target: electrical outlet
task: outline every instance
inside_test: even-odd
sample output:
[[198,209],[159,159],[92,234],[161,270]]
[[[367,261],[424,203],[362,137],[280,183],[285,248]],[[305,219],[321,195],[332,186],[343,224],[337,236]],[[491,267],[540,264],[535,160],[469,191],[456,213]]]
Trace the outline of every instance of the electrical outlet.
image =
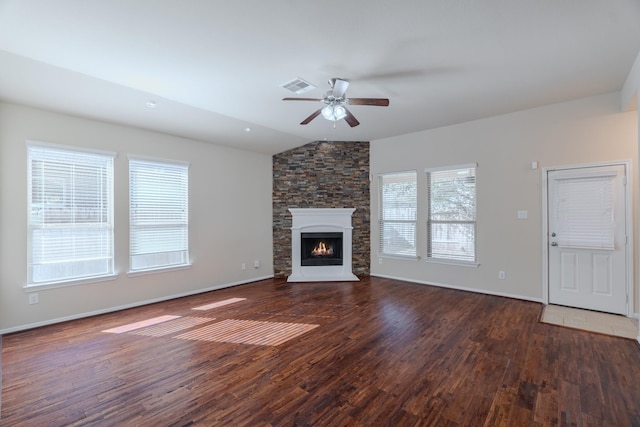
[[246,270],[246,263],[242,263],[241,265],[241,269],[244,270]]
[[38,304],[39,302],[39,298],[38,293],[30,293],[29,292],[28,297],[29,304]]
[[254,268],[259,268],[260,266],[260,262],[259,260],[255,260],[254,263]]
[[500,278],[498,279],[504,280],[506,277],[506,273],[503,271],[499,271],[498,277]]

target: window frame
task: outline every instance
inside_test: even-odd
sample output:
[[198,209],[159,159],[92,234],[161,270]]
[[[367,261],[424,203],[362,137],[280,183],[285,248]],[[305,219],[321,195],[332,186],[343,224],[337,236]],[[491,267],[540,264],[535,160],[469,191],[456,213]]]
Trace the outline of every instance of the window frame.
[[[396,258],[412,260],[419,260],[418,249],[418,196],[418,177],[417,170],[400,171],[383,173],[378,174],[379,199],[378,208],[379,243],[378,246],[378,256],[386,258]],[[414,220],[390,219],[386,219],[384,213],[384,199],[383,195],[384,187],[384,179],[387,177],[402,175],[413,174],[413,181],[415,186],[414,205],[413,207],[415,214]],[[413,224],[414,254],[393,253],[384,251],[385,244],[384,227],[386,223],[409,224]]]
[[[478,194],[477,191],[477,175],[478,163],[470,163],[468,164],[455,165],[425,168],[427,189],[426,193],[427,197],[426,224],[426,244],[427,248],[426,252],[425,261],[430,263],[449,264],[471,267],[478,267],[477,238],[477,211]],[[474,181],[474,220],[436,220],[432,219],[432,190],[431,186],[433,173],[442,172],[451,172],[464,170],[467,169],[473,169]],[[433,241],[432,224],[450,224],[471,225],[473,232],[473,259],[469,260],[461,259],[455,256],[449,257],[440,256],[436,257],[433,256]]]
[[[128,155],[129,211],[129,265],[127,275],[131,276],[185,269],[191,267],[189,248],[189,175],[190,162],[134,155]],[[136,164],[144,164],[150,167],[146,170],[153,168],[163,168],[177,170],[181,169],[184,173],[180,178],[182,183],[185,187],[179,195],[183,197],[182,213],[181,218],[185,221],[177,220],[173,223],[161,222],[143,224],[137,223],[134,211],[134,192],[133,185],[135,185],[133,175],[142,171],[138,168],[131,168]],[[185,246],[181,249],[175,249],[167,252],[177,253],[181,251],[182,262],[174,263],[159,263],[141,268],[134,268],[134,256],[151,256],[153,252],[138,251],[133,248],[139,242],[133,234],[143,230],[166,230],[172,228],[179,228],[184,227],[182,238]],[[163,185],[159,180],[153,180],[154,184]]]
[[[115,271],[114,210],[114,163],[117,156],[116,152],[38,141],[26,140],[27,174],[27,281],[23,288],[30,290],[61,287],[112,280],[118,276]],[[106,230],[107,241],[100,246],[107,254],[97,258],[106,261],[106,272],[93,274],[78,274],[46,280],[36,281],[34,271],[35,259],[46,256],[46,252],[36,257],[35,250],[34,233],[38,230],[67,230],[71,232],[78,228],[78,224],[84,228],[90,228]],[[46,180],[60,181],[61,185],[60,206],[68,205],[67,209],[74,218],[72,222],[40,221],[34,220],[34,185],[38,185],[34,173],[34,166],[36,161],[63,164],[67,161],[65,168],[71,166],[69,170],[60,169],[63,175],[53,176],[39,176],[43,187]],[[104,185],[100,186],[102,199],[107,203],[98,210],[104,220],[96,222],[77,221],[76,217],[81,199],[82,192],[77,185],[78,182],[85,183],[87,181],[75,181],[81,175],[79,165],[94,172],[104,180]],[[69,263],[83,263],[82,256],[59,261],[58,264]],[[87,163],[94,163],[94,169],[87,168]],[[46,193],[42,193],[43,200],[49,198]],[[104,235],[97,240],[105,242]],[[61,159],[55,159],[56,151]],[[73,157],[77,157],[74,163],[70,163]],[[85,155],[85,163],[80,162]],[[72,270],[77,267],[68,266]],[[71,183],[64,181],[71,179]],[[40,204],[49,203],[40,201]],[[61,251],[57,246],[56,251]],[[45,190],[41,187],[40,192]],[[54,175],[51,169],[49,172]]]

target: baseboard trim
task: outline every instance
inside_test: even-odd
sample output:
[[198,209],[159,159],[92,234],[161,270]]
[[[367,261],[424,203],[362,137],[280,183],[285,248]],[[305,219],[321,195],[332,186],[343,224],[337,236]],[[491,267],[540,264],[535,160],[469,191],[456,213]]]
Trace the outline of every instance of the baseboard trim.
[[414,283],[419,284],[440,287],[450,289],[470,292],[488,295],[504,297],[534,302],[543,303],[543,299],[541,298],[529,297],[521,295],[498,292],[480,289],[468,288],[452,285],[428,281],[423,281],[394,276],[375,274],[371,274],[371,276]]
[[235,286],[251,283],[273,278],[273,275],[268,275],[247,280],[228,283],[218,285],[207,288],[166,296],[151,299],[103,309],[44,321],[15,327],[6,329],[0,330],[0,335],[4,335],[53,324],[104,314],[155,303],[198,294]]

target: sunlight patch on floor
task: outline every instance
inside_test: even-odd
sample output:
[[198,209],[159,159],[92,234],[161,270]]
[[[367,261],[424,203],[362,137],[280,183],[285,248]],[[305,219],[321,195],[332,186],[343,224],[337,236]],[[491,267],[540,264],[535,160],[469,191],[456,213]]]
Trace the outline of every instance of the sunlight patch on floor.
[[129,332],[132,334],[147,336],[154,336],[158,337],[172,334],[208,322],[215,320],[215,318],[189,317],[185,317],[143,328]]
[[110,333],[116,333],[118,334],[132,331],[171,320],[173,320],[181,317],[182,316],[170,315],[165,315],[137,322],[110,329],[104,330],[101,332]]
[[[166,315],[140,321],[102,331],[108,333],[127,333],[135,335],[158,337],[165,337],[189,340],[259,345],[276,346],[305,333],[319,326],[318,324],[296,323],[231,319],[222,320],[208,325],[203,325],[216,319],[212,317],[205,317]],[[192,308],[191,310],[204,311],[246,300],[246,298],[231,298]]]
[[319,326],[315,324],[289,323],[246,320],[228,319],[196,329],[177,336],[175,338],[191,340],[221,342],[245,344],[276,346],[305,333]]
[[544,308],[541,320],[542,322],[552,324],[609,335],[633,339],[637,339],[639,335],[638,320],[618,315],[604,313],[553,305],[548,305]]
[[226,300],[220,301],[213,303],[192,308],[192,310],[206,311],[214,308],[230,304],[237,302],[246,300],[246,298],[232,298]]

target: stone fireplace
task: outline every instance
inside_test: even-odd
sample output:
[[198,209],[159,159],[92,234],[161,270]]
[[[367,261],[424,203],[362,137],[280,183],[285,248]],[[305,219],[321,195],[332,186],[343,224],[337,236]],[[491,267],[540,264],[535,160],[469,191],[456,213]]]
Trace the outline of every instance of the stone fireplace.
[[351,217],[352,233],[352,272],[359,277],[370,275],[370,174],[369,165],[370,151],[368,142],[317,141],[273,155],[273,255],[274,277],[285,279],[292,274],[291,256],[292,216],[289,208],[356,208]]
[[331,281],[356,281],[360,280],[352,273],[352,229],[351,218],[355,209],[331,208],[291,208],[292,219],[291,238],[291,257],[292,273],[288,278],[288,282]]

